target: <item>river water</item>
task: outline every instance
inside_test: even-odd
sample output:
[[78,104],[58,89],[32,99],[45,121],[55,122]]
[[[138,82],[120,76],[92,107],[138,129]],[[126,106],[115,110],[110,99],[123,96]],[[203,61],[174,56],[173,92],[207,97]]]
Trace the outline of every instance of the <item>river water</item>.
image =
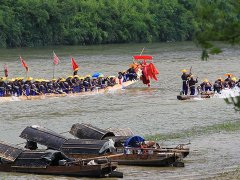
[[[129,87],[125,90],[121,90],[107,94],[76,97],[65,97],[31,101],[15,101],[0,104],[1,113],[0,125],[1,140],[14,144],[25,142],[19,136],[22,130],[28,125],[38,125],[46,127],[60,133],[68,131],[73,123],[90,123],[101,128],[115,127],[124,128],[131,128],[137,135],[157,137],[163,135],[170,138],[159,140],[161,144],[174,146],[178,143],[190,143],[191,154],[184,160],[185,168],[153,168],[120,166],[119,170],[124,171],[124,179],[198,179],[213,176],[217,173],[232,170],[239,166],[240,156],[240,139],[239,115],[231,105],[227,105],[223,99],[216,98],[203,100],[179,101],[175,98],[181,90],[181,69],[189,69],[192,65],[192,73],[201,81],[207,77],[211,82],[229,72],[239,77],[239,62],[240,52],[238,47],[223,46],[223,54],[211,56],[209,61],[200,61],[201,50],[192,43],[185,42],[181,43],[134,44],[89,46],[29,48],[21,49],[0,50],[0,66],[7,62],[10,77],[25,76],[25,72],[18,58],[20,54],[26,61],[30,69],[29,76],[36,78],[46,78],[51,79],[53,70],[52,63],[52,50],[60,57],[60,63],[56,68],[55,77],[67,76],[72,74],[70,57],[74,57],[80,68],[78,75],[83,75],[101,72],[106,75],[115,75],[119,71],[127,69],[132,60],[132,56],[140,53],[145,46],[144,54],[153,55],[155,64],[160,73],[158,82],[152,82],[150,89],[139,82]],[[71,178],[10,173],[0,173],[1,177],[8,179],[39,179],[43,178],[50,179],[75,179]],[[223,126],[229,122],[234,129],[229,131],[229,126]],[[171,138],[173,134],[178,134],[178,138]],[[68,133],[63,135],[71,137]]]

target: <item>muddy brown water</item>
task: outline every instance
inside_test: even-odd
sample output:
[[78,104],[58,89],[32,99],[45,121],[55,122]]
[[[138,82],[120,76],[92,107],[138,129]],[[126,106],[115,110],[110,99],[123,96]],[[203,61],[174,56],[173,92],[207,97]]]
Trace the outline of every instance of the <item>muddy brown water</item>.
[[[115,75],[119,71],[125,70],[132,61],[132,55],[139,54],[144,46],[144,53],[153,55],[155,65],[160,71],[158,83],[152,81],[150,89],[139,82],[129,87],[125,90],[121,90],[107,94],[77,97],[65,97],[31,101],[16,101],[4,103],[0,103],[0,125],[1,140],[14,144],[21,143],[25,141],[18,137],[21,132],[26,126],[35,124],[46,127],[60,133],[69,130],[73,123],[90,123],[101,128],[116,127],[124,128],[129,127],[137,134],[144,136],[157,134],[190,133],[177,139],[170,139],[159,142],[165,145],[175,146],[179,143],[190,143],[191,153],[185,160],[185,168],[166,168],[132,167],[120,166],[119,170],[124,171],[124,179],[197,179],[213,176],[217,173],[234,170],[239,165],[240,155],[239,129],[228,132],[224,128],[211,132],[191,133],[192,129],[196,128],[200,130],[210,126],[232,122],[239,122],[239,113],[235,112],[232,106],[225,103],[223,99],[213,99],[186,101],[178,101],[176,97],[181,89],[180,71],[184,68],[189,69],[192,65],[192,72],[201,81],[206,78],[212,81],[229,71],[239,78],[239,62],[240,52],[238,47],[224,46],[222,54],[211,56],[209,61],[200,61],[201,50],[192,43],[184,42],[185,43],[141,44],[113,45],[89,46],[30,48],[22,49],[0,50],[0,66],[7,62],[10,77],[25,76],[25,72],[18,58],[20,54],[26,61],[30,69],[29,75],[35,78],[52,78],[52,50],[60,57],[60,63],[56,68],[55,77],[67,76],[72,74],[70,57],[74,57],[80,68],[79,75],[93,74],[95,72],[101,72],[106,75]],[[73,179],[75,178],[47,176],[0,172],[0,176],[6,179]],[[71,137],[68,133],[64,135]]]

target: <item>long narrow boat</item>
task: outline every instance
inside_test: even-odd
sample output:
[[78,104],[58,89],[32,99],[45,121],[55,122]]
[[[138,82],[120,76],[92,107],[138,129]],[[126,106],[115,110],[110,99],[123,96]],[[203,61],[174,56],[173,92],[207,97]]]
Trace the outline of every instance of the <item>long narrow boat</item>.
[[117,84],[113,86],[109,86],[103,89],[99,89],[97,88],[92,91],[91,91],[76,93],[65,94],[67,93],[60,94],[50,93],[40,95],[30,96],[23,95],[21,96],[14,96],[0,97],[0,103],[3,102],[19,101],[30,100],[38,100],[50,98],[65,97],[85,96],[89,95],[102,94],[117,91],[115,90],[120,90],[133,84],[139,81],[135,80],[132,80],[134,81],[127,81],[122,83],[124,84]]
[[36,142],[49,148],[59,150],[65,153],[69,157],[78,158],[82,159],[83,158],[91,158],[99,156],[108,156],[109,159],[120,164],[129,165],[155,166],[167,166],[180,165],[178,164],[184,165],[181,161],[182,154],[175,152],[161,152],[153,153],[153,149],[151,150],[142,149],[134,150],[129,149],[127,152],[123,148],[121,152],[116,151],[116,148],[112,139],[106,140],[84,139],[69,139],[52,131],[42,127],[32,126],[28,126],[21,133],[20,137],[26,139],[27,143],[26,147],[30,149],[33,147],[37,147]]
[[214,95],[178,95],[177,98],[179,100],[186,100],[200,98],[205,98],[203,99],[207,98],[210,98]]
[[[122,152],[123,153],[126,149],[126,147],[124,147],[125,142],[129,140],[130,138],[134,137],[133,132],[128,130],[126,131],[122,130],[120,134],[118,129],[111,129],[112,131],[100,129],[89,124],[81,123],[82,124],[77,123],[73,124],[69,132],[74,136],[80,139],[99,139],[97,140],[105,139],[103,140],[113,139],[115,142],[115,148],[116,146],[118,152]],[[160,146],[152,148],[144,148],[145,151],[149,151],[157,154],[160,153],[170,152],[173,153],[180,153],[182,154],[182,158],[184,158],[188,155],[190,150],[182,144],[179,144],[179,145],[173,148],[165,147],[160,147]],[[128,150],[134,151],[137,152],[137,151],[142,148],[129,148],[128,146]]]
[[157,166],[168,166],[179,165],[183,166],[182,159],[182,152],[172,152],[168,151],[162,152],[157,152],[153,149],[143,149],[139,148],[137,149],[133,149],[119,148],[114,146],[115,142],[111,139],[106,140],[86,139],[69,139],[52,131],[42,127],[28,126],[21,133],[20,137],[26,139],[27,143],[26,147],[30,149],[33,147],[38,147],[34,144],[38,143],[45,146],[48,148],[59,150],[65,153],[67,156],[75,158],[92,158],[98,156],[108,156],[108,158],[115,162],[126,165]]
[[[10,145],[0,141],[0,171],[7,172],[14,172],[25,173],[40,174],[57,175],[61,175],[79,177],[105,177],[110,175],[117,168],[117,164],[107,160],[103,161],[96,161],[89,163],[90,160],[85,161],[81,160],[70,159],[60,151],[53,150],[39,151],[35,151],[25,150],[21,148]],[[118,178],[122,174],[118,172]]]
[[177,98],[179,100],[186,100],[200,98],[204,98],[204,99],[213,97],[214,96],[214,92],[205,92],[207,93],[202,93],[198,95],[178,95]]

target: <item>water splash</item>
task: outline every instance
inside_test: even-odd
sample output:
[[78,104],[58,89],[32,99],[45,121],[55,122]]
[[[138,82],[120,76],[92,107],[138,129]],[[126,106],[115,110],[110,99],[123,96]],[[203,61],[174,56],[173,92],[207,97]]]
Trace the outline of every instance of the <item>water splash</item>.
[[231,89],[229,89],[227,88],[222,90],[221,93],[222,94],[216,94],[218,93],[214,94],[213,98],[225,98],[236,97],[240,95],[240,89],[239,87],[235,87]]

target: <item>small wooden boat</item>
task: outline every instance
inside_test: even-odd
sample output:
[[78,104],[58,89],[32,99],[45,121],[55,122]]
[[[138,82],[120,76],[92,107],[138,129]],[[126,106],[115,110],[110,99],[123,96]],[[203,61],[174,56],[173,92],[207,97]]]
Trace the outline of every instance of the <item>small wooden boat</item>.
[[72,93],[68,94],[64,93],[60,94],[50,93],[38,95],[32,96],[28,96],[24,95],[20,96],[12,96],[0,97],[0,103],[6,102],[17,101],[34,100],[40,100],[49,98],[66,97],[71,97],[84,96],[91,95],[102,94],[117,91],[115,90],[120,90],[125,88],[139,81],[136,80],[132,80],[134,81],[129,81],[123,82],[123,85],[117,84],[113,86],[109,86],[103,89],[99,89],[97,88],[92,91],[83,92],[77,93]]
[[[127,165],[132,165],[155,166],[172,166],[181,163],[182,157],[182,152],[165,151],[163,152],[158,151],[154,151],[154,148],[149,149],[137,148],[133,148],[115,147],[115,144],[111,138],[107,140],[105,138],[101,140],[93,139],[69,139],[52,131],[42,127],[28,126],[22,132],[20,136],[28,141],[26,147],[31,149],[32,145],[38,143],[44,145],[48,148],[59,150],[65,153],[68,157],[79,158],[92,158],[98,156],[108,156],[109,159],[120,164]],[[125,138],[126,140],[125,136],[121,141]],[[111,133],[108,134],[111,135]]]
[[153,153],[153,150],[151,154],[147,153],[149,152],[143,152],[147,150],[145,150],[138,148],[138,149],[129,149],[130,152],[134,152],[134,150],[135,150],[136,154],[123,154],[122,156],[112,157],[111,160],[112,162],[116,162],[120,165],[126,165],[141,166],[160,167],[179,166],[184,166],[184,163],[180,161],[177,155],[173,153]]
[[187,100],[197,98],[205,98],[203,99],[208,98],[209,98],[213,97],[214,93],[215,92],[202,92],[201,94],[197,95],[178,95],[177,98],[179,100]]
[[[89,124],[81,123],[82,124],[77,123],[73,124],[69,132],[74,136],[80,139],[90,139],[103,140],[113,139],[115,143],[115,146],[118,152],[124,152],[124,148],[123,144],[130,138],[134,136],[131,130],[127,129],[126,131],[117,129],[112,129],[104,130],[93,126]],[[160,146],[153,148],[145,148],[145,150],[149,150],[154,152],[155,153],[163,153],[165,152],[178,153],[182,154],[182,158],[185,158],[189,153],[189,148],[185,147],[184,146],[183,144],[179,144],[179,145],[173,148],[165,147],[160,147]]]
[[[111,162],[105,159],[100,161],[80,160],[71,159],[64,155],[62,152],[54,150],[39,151],[35,151],[25,150],[19,147],[12,146],[7,144],[3,142],[0,142],[0,171],[9,172],[29,173],[36,174],[59,175],[79,177],[105,177],[111,175],[117,167],[117,163]],[[116,177],[120,177],[123,175],[119,172],[117,172],[118,176]]]

